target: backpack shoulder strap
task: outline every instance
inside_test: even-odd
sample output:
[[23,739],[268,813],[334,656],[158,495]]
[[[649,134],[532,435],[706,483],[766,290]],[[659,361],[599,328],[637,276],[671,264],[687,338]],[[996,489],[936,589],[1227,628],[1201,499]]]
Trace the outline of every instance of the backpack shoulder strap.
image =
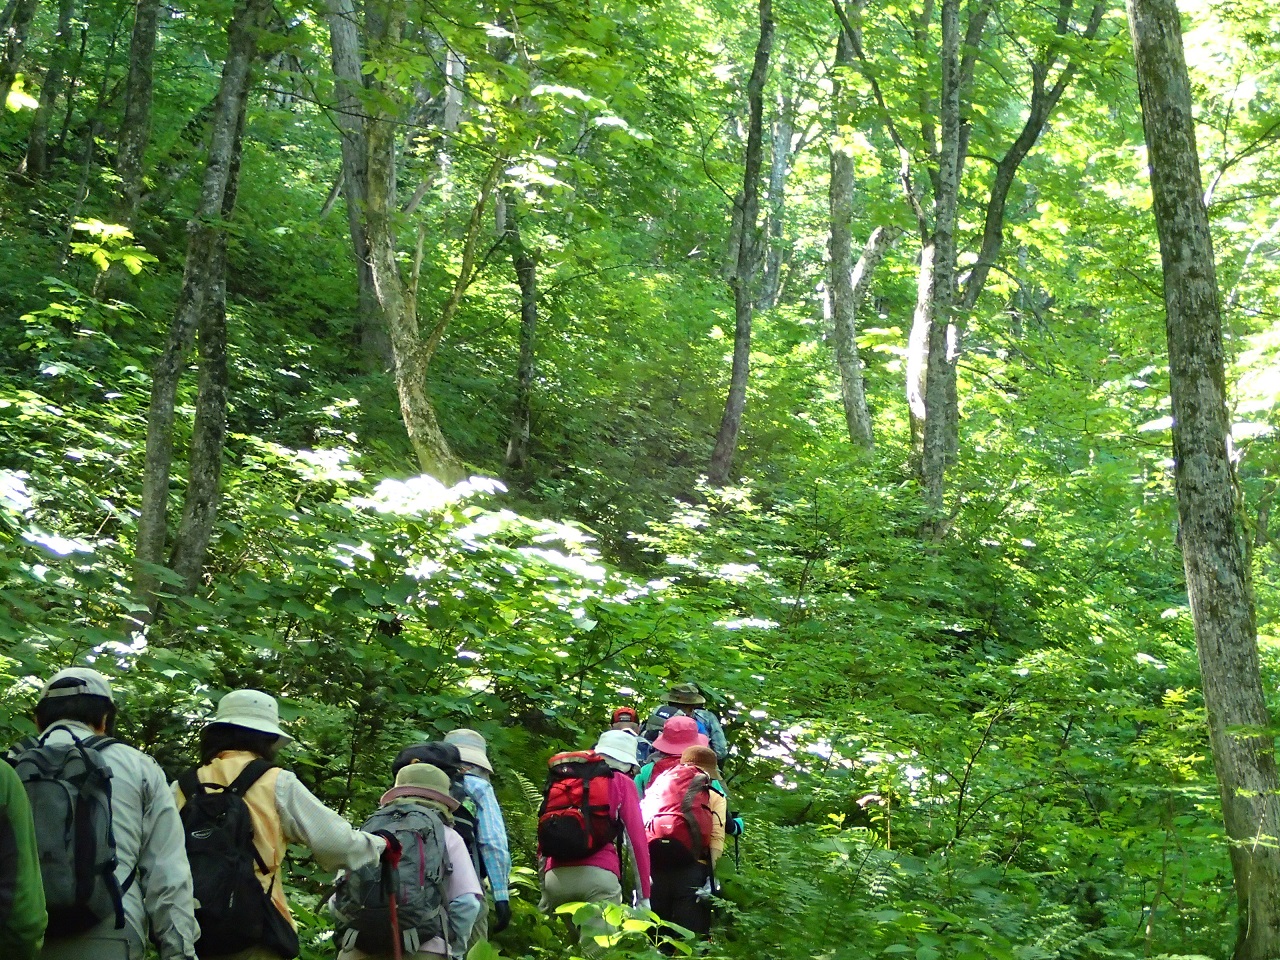
[[205,785],[198,777],[198,767],[192,767],[180,776],[177,782],[185,800],[189,801],[193,798],[207,792]]
[[262,776],[277,765],[264,759],[259,758],[250,762],[233,782],[227,788],[230,792],[242,797]]

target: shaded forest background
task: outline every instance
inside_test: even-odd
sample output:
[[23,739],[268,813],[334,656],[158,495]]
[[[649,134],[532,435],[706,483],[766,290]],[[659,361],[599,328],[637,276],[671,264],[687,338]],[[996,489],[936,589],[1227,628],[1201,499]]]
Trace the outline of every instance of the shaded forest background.
[[[504,956],[565,956],[559,929],[537,915],[533,828],[545,757],[593,738],[619,703],[655,704],[668,683],[696,678],[726,724],[729,786],[750,825],[737,865],[726,862],[714,957],[1076,958],[1231,955],[1236,909],[1177,538],[1161,279],[1127,26],[1119,6],[978,1],[965,6],[952,134],[939,88],[944,39],[935,3],[606,2],[508,5],[11,0],[3,14],[0,235],[0,729],[10,741],[27,733],[37,677],[87,657],[119,679],[123,734],[176,773],[194,759],[193,729],[224,690],[250,684],[280,696],[298,743],[287,760],[314,791],[357,822],[373,809],[399,746],[465,724],[488,735],[517,865],[516,923],[493,942]],[[1240,539],[1250,566],[1267,698],[1278,704],[1280,572],[1270,513],[1279,469],[1280,19],[1265,3],[1187,4],[1187,44],[1223,304]],[[329,879],[295,858],[291,883],[314,957],[327,956],[325,920],[311,915]],[[149,498],[159,379],[173,371],[173,467]],[[247,106],[239,138],[223,71],[246,36]],[[744,372],[741,432],[724,442],[735,342]],[[139,23],[155,18],[151,88],[140,75]],[[232,199],[207,193],[220,141]],[[956,278],[932,300],[928,263]],[[946,150],[968,157],[949,187]],[[141,549],[149,507],[160,539]],[[938,213],[952,197],[953,247]],[[617,956],[650,955],[633,939]]]

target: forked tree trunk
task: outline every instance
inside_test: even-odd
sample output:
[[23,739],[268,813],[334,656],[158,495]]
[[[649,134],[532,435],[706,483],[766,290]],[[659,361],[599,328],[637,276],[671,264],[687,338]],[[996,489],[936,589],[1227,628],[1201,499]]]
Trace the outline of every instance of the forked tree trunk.
[[120,197],[121,211],[125,221],[131,223],[136,216],[143,186],[144,160],[150,137],[154,61],[160,4],[158,0],[137,0],[130,49],[130,67],[127,81],[125,110],[118,141],[116,171],[120,178]]
[[41,178],[48,172],[48,141],[50,125],[63,84],[66,68],[71,59],[72,47],[71,21],[75,11],[75,0],[60,0],[58,21],[49,64],[42,83],[37,107],[29,135],[27,151],[21,166],[28,176]]
[[243,124],[252,64],[256,55],[258,34],[272,8],[271,0],[240,0],[228,26],[228,49],[214,111],[208,158],[198,206],[188,225],[188,245],[182,285],[166,345],[154,369],[149,412],[142,500],[138,529],[136,585],[154,615],[158,600],[159,580],[154,569],[166,561],[168,502],[173,450],[176,391],[198,326],[218,295],[219,285],[226,280],[218,271],[223,261],[218,254],[220,243],[225,243],[225,203],[236,169],[236,144]]
[[714,486],[722,486],[727,482],[732,465],[746,400],[752,323],[754,308],[752,287],[756,271],[755,236],[758,218],[762,141],[763,92],[768,69],[774,30],[771,0],[759,0],[759,36],[747,89],[749,109],[748,135],[745,153],[743,190],[739,207],[738,238],[734,268],[729,284],[734,297],[735,319],[734,348],[730,383],[725,406],[708,470],[708,481]]
[[1227,442],[1229,428],[1225,399],[1221,319],[1212,248],[1196,146],[1191,93],[1183,51],[1179,13],[1173,0],[1127,0],[1146,140],[1149,151],[1154,212],[1161,249],[1167,318],[1175,471],[1184,569],[1197,642],[1210,739],[1228,837],[1238,905],[1235,960],[1272,960],[1280,955],[1280,799],[1271,722],[1260,677],[1256,625],[1240,537]]
[[38,0],[13,0],[5,9],[6,16],[0,18],[0,103],[0,112],[4,111],[7,98],[16,77],[20,71],[30,27],[35,15]]

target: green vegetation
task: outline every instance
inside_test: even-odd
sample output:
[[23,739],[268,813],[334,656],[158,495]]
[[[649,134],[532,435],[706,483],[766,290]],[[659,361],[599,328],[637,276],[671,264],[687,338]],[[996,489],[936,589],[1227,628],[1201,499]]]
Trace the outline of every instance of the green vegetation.
[[[334,76],[331,4],[277,3],[258,24],[235,201],[197,219],[232,14],[256,4],[187,0],[160,8],[142,175],[131,203],[124,143],[135,3],[64,2],[37,6],[0,129],[0,732],[7,743],[27,734],[39,677],[87,658],[119,683],[122,735],[176,773],[193,761],[197,723],[226,689],[254,685],[278,696],[297,740],[286,761],[320,797],[358,823],[374,808],[400,746],[466,724],[488,735],[517,866],[514,924],[474,957],[569,957],[560,922],[538,915],[534,816],[547,756],[588,744],[618,704],[652,705],[670,682],[696,678],[726,724],[728,786],[749,824],[738,865],[727,855],[712,956],[1043,960],[1232,955],[1238,917],[1178,539],[1161,278],[1131,51],[1122,10],[1055,9],[998,0],[970,4],[963,23],[990,11],[972,46],[960,120],[968,156],[956,188],[957,305],[962,344],[953,366],[958,430],[939,512],[920,471],[931,433],[906,399],[921,247],[936,229],[941,20],[932,3],[840,5],[862,53],[834,67],[841,20],[823,3],[780,4],[764,100],[760,226],[745,237],[757,268],[747,403],[729,485],[706,483],[734,344],[735,197],[741,194],[758,9],[725,3],[403,4],[399,34],[376,35],[374,0],[360,6],[359,89]],[[1265,690],[1280,707],[1280,560],[1270,513],[1280,467],[1279,19],[1267,3],[1189,4],[1185,24],[1224,314],[1239,537],[1250,566]],[[217,282],[178,365],[172,473],[161,487],[163,553],[138,556],[153,383],[183,304],[188,243],[199,225],[225,247],[225,418],[210,539],[191,577],[171,570],[203,465],[196,416],[216,413]],[[832,216],[851,225],[855,250],[881,225],[895,234],[855,320],[874,449],[850,443],[826,297]],[[1070,58],[1075,73],[1010,184],[993,269],[973,286],[997,163],[1026,123],[1037,63],[1052,61],[1050,85]],[[295,858],[289,895],[305,925],[307,959],[332,955],[317,907],[331,879]],[[395,189],[349,208],[352,154],[377,160],[379,123],[389,126]],[[406,434],[406,371],[417,369],[444,443],[419,447]],[[830,151],[853,157],[853,208],[830,210]],[[356,270],[352,221],[369,242],[376,285]],[[610,955],[658,956],[636,932]],[[392,283],[407,299],[402,313],[381,299]]]

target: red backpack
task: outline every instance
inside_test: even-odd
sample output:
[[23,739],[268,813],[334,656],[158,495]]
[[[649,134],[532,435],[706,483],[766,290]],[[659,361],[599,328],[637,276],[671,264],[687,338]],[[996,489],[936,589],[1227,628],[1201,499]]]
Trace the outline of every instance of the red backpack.
[[552,756],[548,762],[550,772],[544,790],[544,799],[539,811],[537,835],[540,855],[568,861],[582,860],[616,840],[619,826],[610,815],[610,784],[614,772],[603,756],[593,751],[563,752]]
[[671,868],[689,865],[708,856],[712,831],[712,813],[710,805],[711,777],[695,765],[682,763],[668,769],[649,785],[641,802],[641,809],[652,863],[655,868]]

